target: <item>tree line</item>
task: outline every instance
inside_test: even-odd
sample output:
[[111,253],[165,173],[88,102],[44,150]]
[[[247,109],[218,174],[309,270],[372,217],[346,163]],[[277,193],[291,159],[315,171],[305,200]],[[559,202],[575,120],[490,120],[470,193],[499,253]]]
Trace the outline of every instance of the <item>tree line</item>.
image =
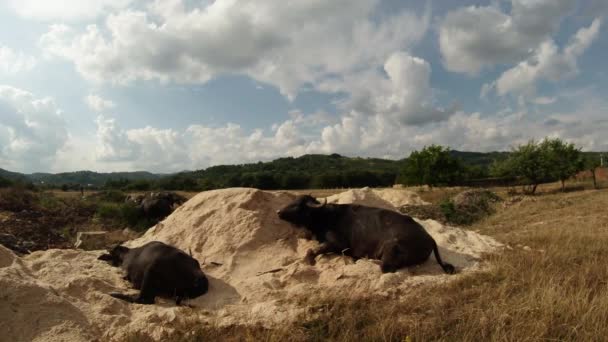
[[475,169],[452,156],[448,148],[436,145],[432,145],[411,153],[400,177],[403,183],[409,185],[428,185],[432,186],[459,185],[465,184],[473,178],[484,174],[493,178],[487,180],[503,180],[505,184],[522,186],[525,193],[534,194],[539,184],[560,181],[563,190],[565,190],[565,182],[583,170],[589,170],[592,175],[594,185],[597,189],[596,175],[595,173],[600,164],[601,157],[597,154],[583,154],[579,148],[558,138],[546,138],[540,142],[532,140],[525,144],[515,147],[505,158],[493,161],[486,173],[482,171],[478,173]]
[[[200,191],[231,187],[251,187],[270,190],[283,189],[388,187],[396,184],[442,186],[474,185],[479,186],[510,185],[523,185],[526,192],[534,193],[538,185],[546,182],[561,181],[564,187],[567,179],[582,170],[591,170],[595,180],[595,170],[600,163],[599,153],[583,153],[574,145],[561,140],[547,138],[541,141],[532,141],[514,148],[509,152],[496,152],[484,153],[455,151],[446,146],[432,145],[413,152],[406,158],[399,160],[390,160],[375,158],[349,158],[337,154],[325,155],[305,155],[297,158],[289,157],[267,162],[249,164],[213,166],[203,170],[185,172],[154,178],[152,174],[141,173],[145,178],[134,179],[135,175],[129,174],[130,178],[124,177],[120,174],[102,175],[108,179],[101,185],[92,185],[89,189],[112,189],[128,191],[175,190]],[[58,187],[64,190],[80,190],[82,183],[71,182],[58,185],[36,185]],[[15,181],[5,177],[0,179],[0,187],[8,186]],[[95,175],[80,172],[89,179]]]

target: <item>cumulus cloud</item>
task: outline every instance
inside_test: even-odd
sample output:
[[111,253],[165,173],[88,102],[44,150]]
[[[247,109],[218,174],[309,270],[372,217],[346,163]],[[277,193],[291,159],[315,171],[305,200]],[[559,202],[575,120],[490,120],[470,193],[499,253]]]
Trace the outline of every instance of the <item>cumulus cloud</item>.
[[453,113],[455,108],[444,109],[434,104],[433,91],[430,84],[431,67],[428,62],[420,58],[412,56],[404,52],[396,52],[388,56],[381,70],[367,70],[339,79],[326,80],[318,85],[320,90],[330,92],[343,92],[351,95],[347,100],[340,103],[340,107],[347,112],[352,110],[369,115],[375,115],[388,116],[396,120],[396,124],[413,125],[422,125],[447,119]]
[[97,112],[102,112],[115,107],[115,105],[113,101],[107,100],[103,98],[98,95],[92,94],[90,94],[86,96],[84,100],[88,107]]
[[16,13],[22,17],[45,21],[56,20],[82,20],[91,19],[103,13],[113,10],[123,8],[133,2],[133,0],[88,0],[84,1],[80,0],[8,0],[8,4]]
[[560,52],[557,46],[551,39],[544,42],[536,49],[531,57],[512,68],[506,71],[496,80],[495,86],[497,92],[500,96],[510,93],[521,93],[534,94],[536,83],[541,80],[556,81],[567,78],[572,77],[578,73],[577,60],[589,47],[598,35],[601,22],[600,19],[595,19],[589,27],[581,28],[572,38],[565,48]]
[[65,121],[55,103],[51,98],[37,98],[29,92],[16,88],[0,84],[0,161],[2,165],[17,170],[36,170],[45,169],[53,161],[57,151],[61,149],[68,137]]
[[247,75],[258,81],[274,85],[286,96],[293,98],[302,86],[308,84],[314,85],[327,78],[341,78],[356,71],[381,66],[391,53],[405,49],[422,38],[428,27],[428,14],[420,16],[407,11],[402,11],[380,21],[372,20],[378,0],[297,1],[291,2],[264,0],[220,0],[202,4],[198,7],[187,8],[182,0],[160,1],[151,4],[146,11],[123,10],[108,16],[103,26],[89,25],[85,32],[62,25],[55,25],[41,38],[40,43],[47,53],[65,58],[73,62],[80,73],[89,80],[100,82],[128,83],[135,80],[152,80],[200,83],[224,73],[239,73]]
[[34,68],[37,62],[35,57],[27,55],[22,52],[17,52],[10,48],[5,46],[0,46],[0,74],[17,74],[17,73],[29,71]]
[[[165,130],[149,127],[127,130],[121,130],[113,119],[98,119],[98,138],[101,143],[98,149],[97,162],[133,169],[145,169],[162,172],[204,168],[212,165],[254,162],[288,156],[298,156],[308,153],[339,153],[344,155],[368,157],[403,158],[412,151],[431,144],[442,144],[458,150],[483,151],[509,150],[513,146],[525,143],[530,139],[541,139],[546,136],[557,137],[576,144],[586,150],[608,150],[608,143],[602,134],[608,129],[608,121],[604,117],[608,104],[604,99],[586,96],[577,100],[578,110],[554,114],[509,110],[499,113],[469,113],[458,111],[445,120],[420,126],[400,125],[397,117],[364,114],[354,111],[345,114],[336,121],[317,121],[300,113],[292,113],[292,118],[278,124],[271,130],[254,129],[248,130],[236,124],[228,124],[216,127],[193,125],[183,130]],[[581,121],[580,116],[590,120]]]
[[505,13],[498,5],[484,6],[471,6],[458,9],[447,14],[440,24],[439,33],[439,44],[445,67],[450,71],[474,74],[479,73],[482,69],[500,64],[507,64],[516,62],[529,55],[529,50],[535,48],[542,42],[548,39],[558,28],[563,17],[573,10],[575,2],[568,0],[511,0],[511,13]]
[[118,126],[115,119],[102,116],[97,118],[97,137],[96,160],[100,163],[116,163],[122,165],[126,163],[133,169],[142,169],[166,172],[205,167],[211,165],[250,162],[270,159],[285,155],[299,155],[307,152],[305,129],[313,126],[316,119],[303,117],[297,113],[294,118],[277,125],[270,133],[259,129],[249,131],[232,122],[218,128],[199,125],[191,125],[186,130],[162,129],[150,127],[125,130]]

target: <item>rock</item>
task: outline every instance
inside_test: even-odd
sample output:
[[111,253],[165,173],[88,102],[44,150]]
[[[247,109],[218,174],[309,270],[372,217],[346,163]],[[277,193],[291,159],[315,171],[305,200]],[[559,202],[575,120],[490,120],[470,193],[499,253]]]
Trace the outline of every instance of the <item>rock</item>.
[[29,254],[31,249],[32,251],[35,247],[35,243],[31,241],[22,240],[11,234],[0,233],[0,244],[11,250],[20,254]]
[[128,229],[125,229],[121,231],[114,231],[110,232],[104,231],[100,231],[78,232],[74,246],[76,248],[87,250],[95,250],[106,249],[131,239],[138,237],[137,233]]

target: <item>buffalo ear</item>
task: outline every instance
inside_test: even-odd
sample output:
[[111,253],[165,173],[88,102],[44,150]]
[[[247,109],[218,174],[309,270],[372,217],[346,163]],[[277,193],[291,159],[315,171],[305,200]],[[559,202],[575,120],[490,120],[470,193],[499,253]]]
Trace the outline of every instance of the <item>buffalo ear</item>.
[[98,257],[98,260],[108,261],[112,261],[113,259],[112,255],[108,254],[102,254],[102,255]]

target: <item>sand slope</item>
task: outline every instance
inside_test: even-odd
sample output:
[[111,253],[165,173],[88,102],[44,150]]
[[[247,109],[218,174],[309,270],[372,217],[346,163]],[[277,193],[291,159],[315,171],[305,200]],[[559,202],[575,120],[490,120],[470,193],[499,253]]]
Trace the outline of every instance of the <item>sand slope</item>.
[[[294,298],[335,292],[342,295],[348,290],[349,295],[356,296],[372,293],[391,295],[425,283],[447,281],[456,277],[443,274],[433,257],[423,265],[390,274],[382,274],[375,260],[354,260],[341,256],[319,256],[314,267],[300,262],[304,255],[316,242],[305,239],[305,232],[278,219],[275,212],[295,197],[291,194],[239,188],[201,192],[140,238],[129,242],[128,246],[139,246],[149,241],[160,240],[192,252],[199,261],[210,280],[210,293],[189,302],[196,308],[176,307],[169,301],[161,300],[154,306],[131,305],[108,296],[109,292],[131,292],[129,284],[122,280],[121,271],[95,259],[103,251],[52,250],[34,253],[21,259],[0,246],[0,288],[9,290],[0,294],[0,321],[9,323],[0,325],[0,336],[12,336],[14,341],[41,340],[90,340],[95,337],[101,340],[118,339],[133,331],[145,331],[160,339],[164,331],[170,331],[173,322],[181,320],[204,321],[219,324],[248,324],[259,323],[270,326],[294,319],[308,309],[295,305]],[[434,220],[419,221],[438,242],[443,258],[465,273],[475,268],[482,253],[494,251],[500,244],[488,237],[457,228],[444,226]],[[421,201],[414,193],[396,189],[380,190],[360,189],[330,197],[328,201],[338,203],[358,203],[388,208]]]

